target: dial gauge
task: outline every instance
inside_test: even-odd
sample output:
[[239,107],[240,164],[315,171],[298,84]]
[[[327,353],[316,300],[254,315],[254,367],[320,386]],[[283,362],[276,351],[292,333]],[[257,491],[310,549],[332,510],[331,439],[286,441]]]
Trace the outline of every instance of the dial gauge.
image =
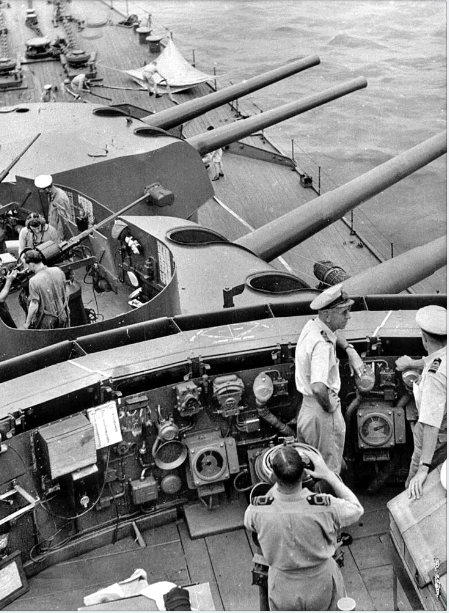
[[392,436],[393,432],[393,425],[391,420],[386,416],[380,413],[370,413],[361,420],[359,424],[359,433],[360,437],[366,445],[374,447],[382,446],[386,444]]

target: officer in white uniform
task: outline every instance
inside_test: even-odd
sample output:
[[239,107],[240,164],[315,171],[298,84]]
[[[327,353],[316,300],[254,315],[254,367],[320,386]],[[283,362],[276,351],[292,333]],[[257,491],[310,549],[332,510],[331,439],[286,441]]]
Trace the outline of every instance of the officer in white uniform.
[[48,220],[49,225],[57,230],[59,240],[63,241],[65,237],[64,232],[63,218],[72,221],[72,214],[70,201],[65,191],[53,185],[53,180],[51,175],[40,175],[34,181],[35,185],[38,189],[43,190],[47,193],[49,201]]
[[336,495],[315,494],[302,486],[304,466],[301,457],[293,446],[284,446],[277,451],[272,460],[272,467],[276,483],[265,496],[253,498],[245,513],[244,522],[246,528],[256,533],[264,557],[269,565],[268,578],[268,595],[270,610],[287,611],[314,611],[337,610],[337,601],[346,595],[342,575],[333,557],[336,550],[339,530],[357,521],[363,515],[363,508],[354,494],[325,463],[318,453],[311,451],[302,451],[313,463],[315,469],[305,471],[316,479],[325,480]]
[[330,469],[339,474],[342,466],[346,426],[341,410],[339,395],[341,383],[339,371],[339,361],[336,355],[337,344],[347,352],[349,362],[354,372],[360,376],[364,370],[364,365],[356,351],[337,331],[344,328],[350,318],[350,308],[354,303],[343,290],[342,283],[327,289],[311,302],[310,308],[318,311],[318,317],[307,322],[298,339],[295,357],[295,373],[296,385],[303,398],[297,421],[297,437],[299,442],[307,443],[320,451]]
[[414,367],[423,371],[413,390],[418,413],[418,421],[413,429],[414,445],[414,452],[412,457],[406,485],[410,498],[417,499],[422,495],[422,487],[427,477],[428,472],[444,461],[447,456],[447,360],[446,352],[447,338],[447,312],[445,308],[437,305],[431,305],[418,310],[416,316],[416,323],[420,326],[423,345],[428,355],[417,361],[405,355],[397,359],[396,366],[400,372]]

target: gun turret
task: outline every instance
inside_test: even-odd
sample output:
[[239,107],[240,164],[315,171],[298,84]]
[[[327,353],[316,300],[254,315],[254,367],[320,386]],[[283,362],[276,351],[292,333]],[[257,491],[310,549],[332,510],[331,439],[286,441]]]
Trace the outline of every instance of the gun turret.
[[145,117],[141,120],[152,126],[168,130],[205,113],[224,104],[267,86],[319,64],[321,59],[316,55],[311,55],[246,80],[241,83],[230,86],[201,98],[186,102],[178,106],[167,109]]
[[447,151],[446,133],[445,131],[402,153],[361,176],[330,192],[319,197],[242,237],[234,242],[246,248],[266,261],[271,261],[331,224],[359,205],[441,156]]
[[446,235],[422,246],[417,247],[362,272],[344,281],[344,287],[346,292],[351,295],[380,294],[386,294],[400,292],[426,278],[431,275],[447,263]]
[[187,141],[202,155],[236,141],[258,131],[322,105],[353,92],[367,87],[366,78],[360,77],[316,94],[311,95],[300,100],[283,105],[277,108],[226,126],[191,137]]

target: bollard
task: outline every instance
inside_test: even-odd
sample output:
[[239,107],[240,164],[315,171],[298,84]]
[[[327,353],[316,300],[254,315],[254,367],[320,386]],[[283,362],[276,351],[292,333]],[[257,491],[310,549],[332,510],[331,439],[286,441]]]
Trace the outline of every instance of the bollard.
[[151,29],[147,27],[139,26],[136,30],[139,36],[139,43],[142,44],[146,44],[146,39],[151,33]]
[[156,35],[151,35],[146,37],[146,42],[149,43],[149,49],[150,53],[159,53],[161,50],[161,46],[160,44],[163,37],[164,36]]

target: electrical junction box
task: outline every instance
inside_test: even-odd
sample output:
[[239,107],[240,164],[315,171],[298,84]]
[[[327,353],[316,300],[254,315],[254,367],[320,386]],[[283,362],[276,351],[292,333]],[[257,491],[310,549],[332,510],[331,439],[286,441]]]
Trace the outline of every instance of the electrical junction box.
[[78,470],[96,463],[97,459],[93,424],[83,415],[79,414],[38,429],[35,434],[36,450],[40,466],[51,480],[70,474]]
[[130,482],[131,491],[133,503],[137,505],[143,504],[152,500],[157,500],[158,496],[158,492],[157,485],[156,481],[153,475],[151,475],[142,480],[134,480]]

